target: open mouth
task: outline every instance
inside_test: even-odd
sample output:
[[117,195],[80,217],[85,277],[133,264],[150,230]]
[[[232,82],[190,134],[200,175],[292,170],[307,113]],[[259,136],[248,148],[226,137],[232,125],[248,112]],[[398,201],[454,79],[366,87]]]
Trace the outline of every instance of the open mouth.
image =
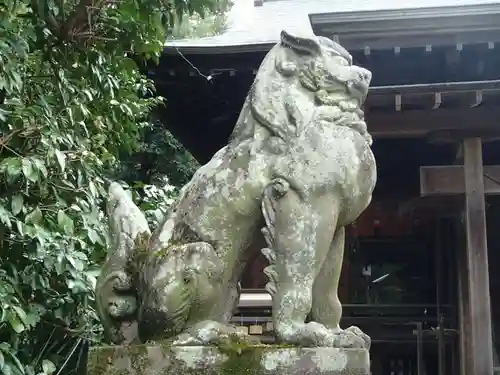
[[368,85],[365,84],[360,82],[357,82],[352,84],[350,88],[350,92],[353,97],[353,98],[357,103],[359,107],[362,107],[367,97],[368,93]]

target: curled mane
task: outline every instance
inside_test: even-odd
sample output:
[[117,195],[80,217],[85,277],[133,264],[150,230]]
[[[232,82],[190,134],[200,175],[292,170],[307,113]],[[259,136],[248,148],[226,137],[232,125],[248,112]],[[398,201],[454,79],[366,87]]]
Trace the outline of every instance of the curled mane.
[[357,130],[371,145],[371,138],[367,132],[366,125],[363,118],[363,112],[360,107],[367,92],[360,92],[355,69],[352,65],[352,56],[342,47],[326,38],[318,37],[300,38],[282,31],[281,40],[268,54],[261,65],[231,136],[231,143],[238,144],[255,136],[255,132],[262,127],[267,130],[267,137],[277,137],[286,143],[290,139],[296,138],[304,128],[318,121],[326,121],[335,126],[346,126]]

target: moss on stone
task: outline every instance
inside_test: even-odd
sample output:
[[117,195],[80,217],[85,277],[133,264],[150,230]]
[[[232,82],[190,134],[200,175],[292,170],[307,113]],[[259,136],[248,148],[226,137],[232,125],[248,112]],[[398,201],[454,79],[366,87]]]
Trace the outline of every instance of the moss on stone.
[[130,355],[131,361],[131,365],[136,375],[142,375],[147,373],[148,369],[152,364],[148,352],[147,346],[143,345],[138,345],[135,349]]
[[227,355],[228,359],[222,366],[220,369],[220,375],[234,375],[238,374],[245,375],[258,375],[262,372],[261,365],[262,354],[266,350],[281,349],[295,347],[288,344],[272,345],[256,344],[238,341],[234,341],[224,345],[219,345],[218,348],[222,354]]
[[257,375],[261,372],[260,367],[261,359],[264,348],[263,347],[249,346],[242,347],[235,351],[229,351],[225,353],[228,357],[228,360],[224,363],[220,369],[220,375],[234,375],[238,374],[245,375]]
[[126,369],[121,369],[114,366],[114,365],[118,358],[122,358],[130,360],[134,375],[143,375],[150,364],[147,351],[147,345],[132,345],[128,346],[111,346],[92,348],[88,365],[87,375],[131,375],[130,371]]
[[[259,375],[265,374],[285,375],[297,366],[303,366],[304,374],[337,375],[367,375],[369,371],[369,365],[368,352],[363,349],[346,349],[342,356],[349,361],[341,365],[334,358],[339,355],[338,349],[319,348],[316,353],[315,349],[305,348],[301,349],[290,345],[272,345],[254,344],[246,342],[230,342],[225,345],[216,346],[199,346],[191,347],[174,346],[166,342],[153,344],[94,348],[91,352],[87,375],[94,375],[243,375]],[[315,356],[321,357],[320,363],[315,361]]]
[[108,364],[108,358],[112,355],[113,349],[109,350],[103,346],[99,348],[95,348],[90,350],[90,358],[88,363],[87,374],[105,374],[107,370]]

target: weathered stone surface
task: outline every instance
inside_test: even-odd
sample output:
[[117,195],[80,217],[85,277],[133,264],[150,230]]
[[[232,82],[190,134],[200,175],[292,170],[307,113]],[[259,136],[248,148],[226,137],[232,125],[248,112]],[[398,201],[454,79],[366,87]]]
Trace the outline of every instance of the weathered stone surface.
[[[245,340],[237,330],[227,324],[238,298],[238,283],[246,262],[262,251],[271,263],[265,272],[269,277],[267,288],[273,298],[273,324],[279,342],[306,347],[370,348],[370,338],[354,326],[344,330],[339,327],[342,309],[337,293],[344,249],[345,226],[355,220],[369,204],[376,181],[376,168],[362,108],[371,78],[371,72],[354,65],[348,52],[328,38],[312,36],[301,37],[282,32],[280,41],[268,54],[261,65],[228,144],[195,173],[167,214],[163,223],[151,233],[141,212],[118,184],[111,184],[110,221],[114,242],[98,282],[96,294],[99,312],[109,338],[115,343],[157,341],[173,337],[176,344],[190,345],[219,344],[230,339]],[[305,323],[309,313],[313,321]]]
[[299,348],[271,346],[254,346],[237,349],[233,348],[225,350],[212,347],[166,346],[156,345],[152,346],[144,345],[136,346],[119,346],[95,348],[91,351],[87,375],[369,375],[369,354],[367,349],[313,348]]

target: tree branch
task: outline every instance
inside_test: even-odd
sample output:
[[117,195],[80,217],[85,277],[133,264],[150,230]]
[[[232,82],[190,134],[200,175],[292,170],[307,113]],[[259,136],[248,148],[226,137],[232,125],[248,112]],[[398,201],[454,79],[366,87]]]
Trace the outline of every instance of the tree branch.
[[52,12],[48,9],[40,9],[39,5],[38,0],[31,0],[31,6],[34,13],[47,24],[47,26],[52,33],[57,36],[60,36],[61,28],[59,23]]
[[81,29],[82,23],[87,23],[88,17],[89,7],[93,7],[94,3],[94,0],[81,0],[76,6],[73,12],[69,16],[63,27],[65,35],[68,36],[71,34],[74,34],[74,29]]
[[81,0],[77,5],[74,10],[69,16],[67,21],[64,26],[65,34],[72,38],[80,36],[83,32],[87,36],[92,33],[92,25],[91,25],[93,16],[98,12],[108,3],[114,1],[100,0]]

